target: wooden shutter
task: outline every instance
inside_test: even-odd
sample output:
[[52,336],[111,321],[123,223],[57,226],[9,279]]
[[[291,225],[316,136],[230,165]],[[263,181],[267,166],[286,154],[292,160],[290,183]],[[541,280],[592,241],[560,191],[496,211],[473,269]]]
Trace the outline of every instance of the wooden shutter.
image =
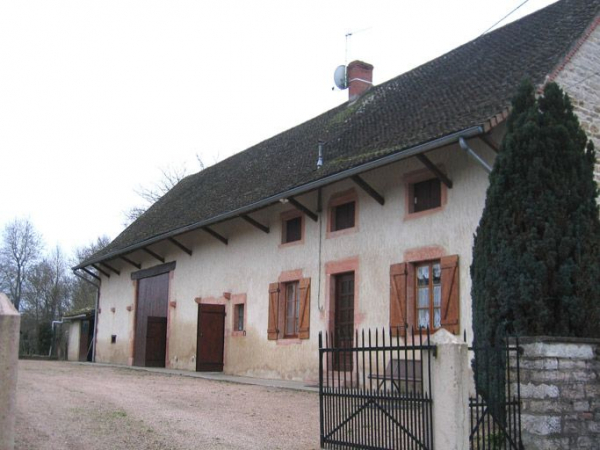
[[304,278],[299,281],[299,299],[300,303],[299,308],[299,324],[298,337],[301,339],[309,339],[310,333],[310,278]]
[[452,255],[450,256],[442,257],[440,261],[442,273],[441,277],[442,297],[441,326],[453,334],[460,334],[459,324],[460,305],[459,292],[459,274],[458,255]]
[[279,283],[271,283],[269,286],[269,300],[268,323],[268,340],[277,340],[279,332],[278,327],[279,291]]
[[407,263],[398,263],[390,266],[390,327],[394,336],[405,336],[406,332],[407,292]]

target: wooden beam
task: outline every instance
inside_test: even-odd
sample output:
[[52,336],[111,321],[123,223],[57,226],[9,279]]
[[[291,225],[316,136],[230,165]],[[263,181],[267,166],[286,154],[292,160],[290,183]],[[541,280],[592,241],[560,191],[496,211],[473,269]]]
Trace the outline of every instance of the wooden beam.
[[490,148],[496,153],[500,152],[499,151],[499,146],[487,135],[483,135],[478,137]]
[[215,231],[208,227],[204,227],[203,230],[226,245],[228,245],[228,239],[224,237]]
[[92,264],[92,268],[93,266],[96,270],[104,275],[109,278],[110,276],[111,275],[107,272],[103,270],[95,264]]
[[174,238],[170,237],[172,238],[167,239],[173,244],[186,253],[190,256],[192,256],[192,250],[188,248]]
[[120,260],[121,259],[135,267],[135,268],[140,269],[141,269],[141,264],[139,263],[137,263],[128,258],[124,256],[120,256]]
[[151,250],[146,247],[144,247],[141,249],[158,260],[163,263],[165,262],[165,259],[161,256]]
[[318,220],[318,215],[316,214],[300,203],[295,199],[293,197],[289,197],[291,198],[288,198],[289,203],[293,205],[295,208],[303,212],[304,213],[314,221],[317,222]]
[[452,188],[453,184],[451,180],[436,166],[423,154],[417,154],[416,157],[421,162],[443,182],[448,188]]
[[354,182],[369,195],[382,206],[384,205],[385,201],[384,197],[380,194],[371,186],[358,175],[355,175],[351,177]]
[[240,217],[247,222],[262,231],[268,234],[270,231],[269,227],[268,227],[264,225],[247,215],[244,214],[240,216]]
[[317,195],[317,213],[321,213],[322,211],[322,188],[318,188]]
[[97,279],[97,280],[101,281],[101,278],[89,270],[84,267],[84,268],[80,269],[82,270],[92,277]]
[[120,271],[116,269],[110,265],[106,263],[102,262],[100,262],[101,265],[107,268],[114,273],[120,276]]

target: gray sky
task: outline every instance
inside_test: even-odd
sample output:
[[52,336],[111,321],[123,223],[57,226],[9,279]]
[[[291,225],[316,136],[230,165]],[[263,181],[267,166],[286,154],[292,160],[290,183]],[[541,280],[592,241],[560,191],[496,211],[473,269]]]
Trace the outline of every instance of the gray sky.
[[[186,167],[189,173],[198,171],[197,154],[209,165],[309,119],[347,100],[347,91],[332,90],[335,67],[358,58],[374,65],[374,84],[381,83],[473,39],[523,2],[519,0],[323,1],[125,1],[44,1],[6,0],[0,6],[0,228],[15,217],[29,217],[42,234],[48,247],[59,245],[67,251],[90,242],[103,233],[113,238],[123,229],[124,210],[144,202],[133,191],[141,186],[150,186],[160,178],[160,169]],[[501,24],[509,22],[548,5],[554,0],[530,0]]]

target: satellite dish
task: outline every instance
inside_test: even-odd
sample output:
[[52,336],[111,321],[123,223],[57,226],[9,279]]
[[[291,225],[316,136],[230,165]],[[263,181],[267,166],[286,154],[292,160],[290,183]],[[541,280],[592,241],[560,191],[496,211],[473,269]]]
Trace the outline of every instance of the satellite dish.
[[334,73],[334,82],[338,89],[343,90],[348,88],[346,73],[346,67],[345,65],[341,65],[336,68],[336,69]]

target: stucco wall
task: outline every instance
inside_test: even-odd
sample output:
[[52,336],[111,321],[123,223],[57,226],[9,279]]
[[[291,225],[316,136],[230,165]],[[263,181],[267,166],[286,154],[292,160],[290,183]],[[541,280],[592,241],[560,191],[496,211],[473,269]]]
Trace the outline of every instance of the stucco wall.
[[[194,251],[190,257],[169,243],[153,245],[152,249],[177,265],[170,280],[169,301],[176,304],[169,307],[168,367],[195,371],[198,298],[207,303],[226,304],[224,372],[244,375],[316,381],[318,368],[317,347],[318,332],[326,330],[329,322],[331,279],[329,272],[351,267],[356,270],[355,307],[355,325],[360,328],[389,326],[389,269],[391,264],[428,255],[460,255],[460,276],[461,330],[466,329],[470,335],[471,324],[469,267],[471,258],[472,239],[482,211],[487,183],[487,173],[455,145],[427,154],[435,163],[442,166],[455,185],[446,191],[447,201],[442,210],[412,218],[406,216],[406,176],[425,169],[421,163],[413,158],[364,174],[363,178],[385,197],[385,206],[379,204],[348,179],[327,187],[322,190],[323,212],[318,223],[304,216],[304,240],[298,244],[281,246],[281,213],[293,208],[288,204],[279,204],[254,213],[252,217],[271,228],[268,235],[237,218],[213,227],[230,240],[227,246],[200,230],[177,238]],[[131,364],[134,315],[135,283],[129,276],[136,269],[123,263],[120,276],[103,277],[98,320],[97,361]],[[294,277],[311,277],[310,339],[267,341],[268,284]],[[327,207],[331,197],[354,188],[358,197],[356,230],[332,235],[327,233]],[[233,300],[227,300],[222,293],[231,293],[233,298],[246,294],[246,335],[233,335]],[[160,263],[141,251],[128,255],[146,268]],[[317,195],[315,191],[297,199],[315,212],[317,208]],[[476,139],[470,143],[490,162],[495,155]],[[111,344],[111,335],[117,335],[117,343]]]
[[600,26],[600,19],[596,19],[589,36],[585,39],[580,47],[573,49],[572,57],[557,73],[554,79],[571,97],[574,109],[578,116],[582,127],[595,144],[597,159],[595,170],[595,178],[600,184],[600,134],[600,74]]
[[81,322],[79,321],[68,322],[68,348],[67,361],[79,361],[80,340]]

